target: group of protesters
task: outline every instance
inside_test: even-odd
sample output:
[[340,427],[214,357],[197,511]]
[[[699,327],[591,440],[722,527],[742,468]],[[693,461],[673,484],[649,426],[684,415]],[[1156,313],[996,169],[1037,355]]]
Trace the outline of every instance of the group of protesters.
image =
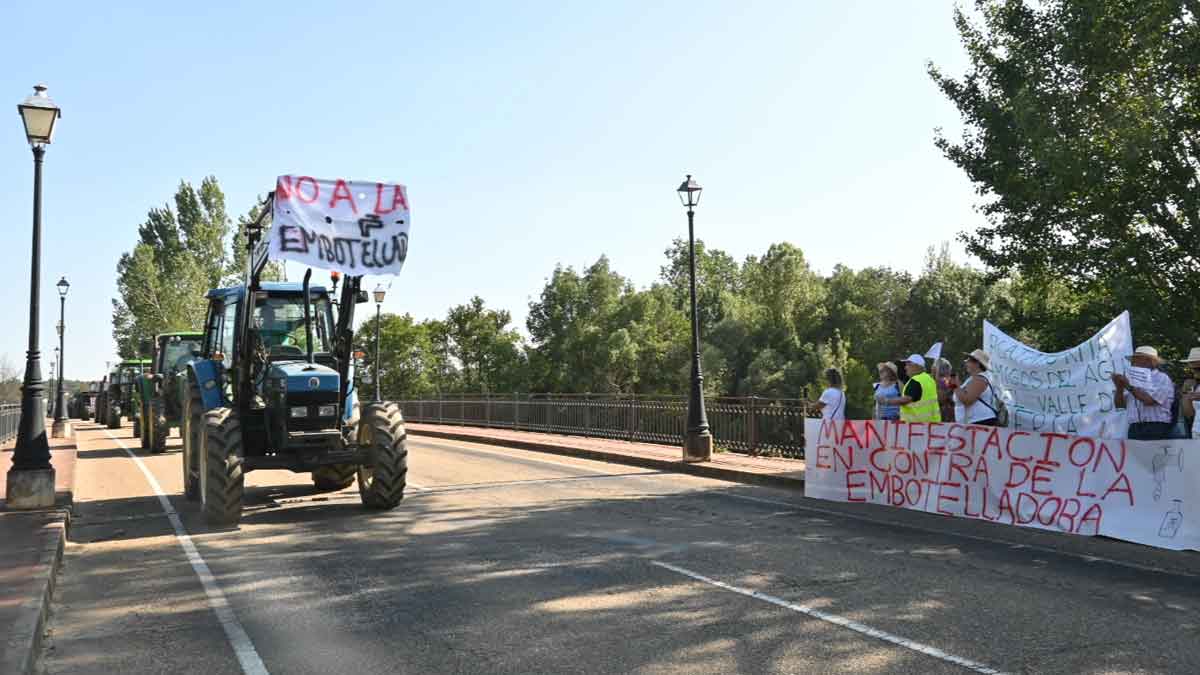
[[[964,354],[962,380],[946,358],[931,359],[927,370],[927,358],[915,352],[906,358],[877,364],[878,381],[874,383],[875,419],[914,422],[951,422],[987,426],[999,426],[1004,404],[989,378],[990,355],[981,348]],[[1187,358],[1180,361],[1188,370],[1179,388],[1162,369],[1164,361],[1153,346],[1137,347],[1130,359],[1130,365],[1149,371],[1148,381],[1135,386],[1126,374],[1112,374],[1115,406],[1128,410],[1128,438],[1136,440],[1156,440],[1176,438],[1200,438],[1200,416],[1196,415],[1196,402],[1200,400],[1200,347],[1192,348]],[[824,419],[844,420],[846,411],[846,396],[843,378],[839,369],[831,368],[824,372],[828,385],[816,403]]]

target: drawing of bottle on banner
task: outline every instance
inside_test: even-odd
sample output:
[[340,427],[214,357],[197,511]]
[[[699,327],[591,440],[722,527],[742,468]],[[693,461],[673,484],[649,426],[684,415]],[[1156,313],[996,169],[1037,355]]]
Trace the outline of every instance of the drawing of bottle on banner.
[[1051,353],[1039,351],[1006,334],[989,322],[984,321],[984,348],[990,355],[989,380],[1008,408],[1010,428],[1040,432],[1045,431],[1114,439],[1127,437],[1126,409],[1115,406],[1112,374],[1126,372],[1129,367],[1127,359],[1132,353],[1132,338],[1129,312],[1124,312],[1083,343],[1063,351]]
[[269,258],[277,260],[291,260],[307,266],[339,271],[348,275],[398,275],[407,257],[411,221],[406,188],[399,184],[352,181],[341,179],[326,180],[305,176],[286,175],[278,177],[273,199],[272,226],[269,237]]
[[1183,521],[1182,506],[1182,500],[1176,499],[1173,502],[1173,506],[1164,516],[1162,524],[1159,530],[1158,535],[1163,538],[1174,538],[1178,533]]

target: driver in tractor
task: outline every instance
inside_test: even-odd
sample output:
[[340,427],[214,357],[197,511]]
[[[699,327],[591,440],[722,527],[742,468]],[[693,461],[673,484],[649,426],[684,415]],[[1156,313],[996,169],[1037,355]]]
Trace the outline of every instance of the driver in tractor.
[[276,355],[282,352],[286,353],[295,354],[303,352],[303,321],[290,321],[285,318],[277,316],[277,312],[275,304],[270,298],[255,306],[257,331],[265,349],[272,355]]

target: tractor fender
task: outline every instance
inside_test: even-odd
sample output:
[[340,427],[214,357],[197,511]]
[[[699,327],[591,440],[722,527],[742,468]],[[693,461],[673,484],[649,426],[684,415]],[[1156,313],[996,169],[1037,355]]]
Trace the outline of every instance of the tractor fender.
[[204,410],[209,411],[226,405],[217,364],[210,360],[202,359],[188,363],[189,379],[198,385]]

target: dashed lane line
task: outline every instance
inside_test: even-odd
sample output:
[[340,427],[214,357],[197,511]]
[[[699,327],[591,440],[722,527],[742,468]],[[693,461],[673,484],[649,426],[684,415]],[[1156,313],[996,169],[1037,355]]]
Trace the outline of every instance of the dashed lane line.
[[268,671],[245,630],[241,624],[207,564],[192,541],[179,516],[155,477],[142,460],[120,439],[106,429],[105,433],[120,446],[137,465],[155,493],[164,513],[173,527],[177,540],[202,584],[209,604],[215,613],[242,668],[245,675],[268,675]]
[[659,561],[651,561],[652,565],[662,568],[718,588],[766,602],[788,610],[866,635],[870,637],[962,667],[977,673],[989,675],[1001,675],[1002,671],[995,669],[984,664],[955,655],[934,647],[898,636],[853,620],[810,607],[793,603],[769,594],[725,583],[679,566]]

